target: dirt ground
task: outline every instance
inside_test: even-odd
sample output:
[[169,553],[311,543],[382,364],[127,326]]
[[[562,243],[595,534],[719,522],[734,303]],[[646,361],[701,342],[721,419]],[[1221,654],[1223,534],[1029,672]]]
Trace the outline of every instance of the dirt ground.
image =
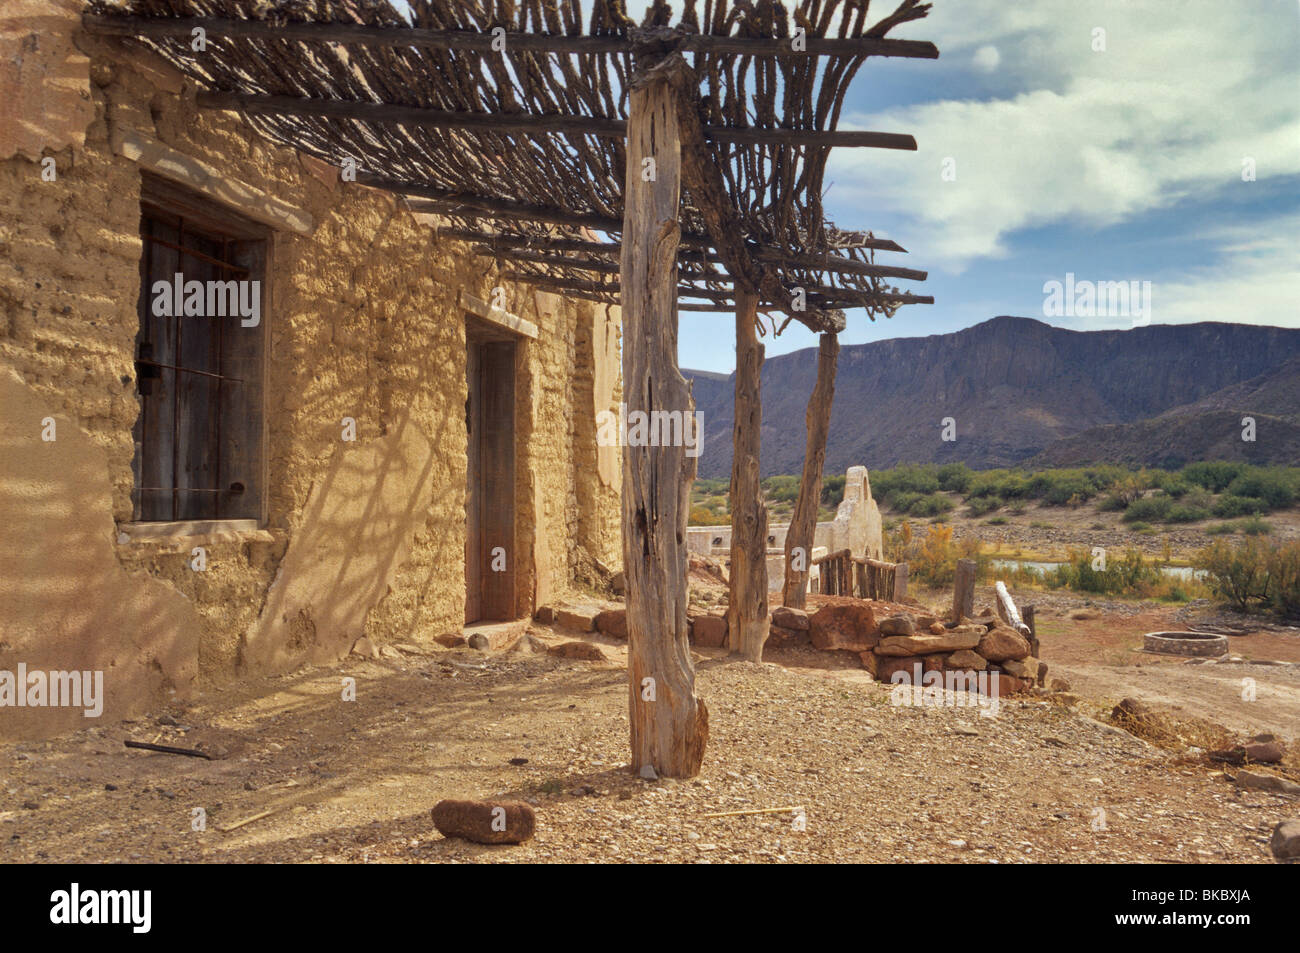
[[[1124,606],[1126,614],[1064,602],[1038,608],[1043,659],[1072,682],[1079,701],[1071,707],[1040,698],[1003,699],[995,718],[969,706],[923,707],[892,704],[889,688],[870,681],[852,654],[780,649],[763,665],[727,660],[720,651],[696,651],[699,693],[709,706],[711,735],[703,773],[692,780],[641,780],[627,769],[626,645],[592,634],[606,661],[560,659],[545,650],[578,636],[536,625],[515,648],[494,655],[463,649],[402,652],[255,682],[134,722],[92,728],[54,741],[0,746],[0,858],[6,861],[355,862],[1042,862],[1272,862],[1266,841],[1275,823],[1300,812],[1295,798],[1236,789],[1221,766],[1157,748],[1095,718],[1120,696],[1158,699],[1245,732],[1271,730],[1294,743],[1300,711],[1300,677],[1288,666],[1191,665],[1132,652],[1140,632],[1171,625],[1180,609]],[[522,847],[486,847],[444,838],[432,826],[429,810],[442,797],[526,798],[537,808],[537,837]],[[1252,658],[1300,656],[1300,634],[1275,631],[1233,638],[1233,651]],[[216,761],[125,749],[126,738],[207,749]],[[1241,703],[1241,677],[1258,679],[1257,702]],[[775,813],[708,819],[706,813],[762,808]],[[343,701],[343,679],[356,679],[356,701]],[[1097,619],[1069,619],[1081,607]]]

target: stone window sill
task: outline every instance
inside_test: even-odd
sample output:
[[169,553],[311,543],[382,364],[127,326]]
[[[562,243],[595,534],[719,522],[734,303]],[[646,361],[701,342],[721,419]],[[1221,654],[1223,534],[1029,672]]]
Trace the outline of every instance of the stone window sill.
[[119,523],[117,541],[121,545],[167,543],[190,541],[207,543],[226,542],[275,542],[275,537],[270,531],[260,528],[256,519],[239,519],[235,520],[204,520],[165,522],[143,522]]

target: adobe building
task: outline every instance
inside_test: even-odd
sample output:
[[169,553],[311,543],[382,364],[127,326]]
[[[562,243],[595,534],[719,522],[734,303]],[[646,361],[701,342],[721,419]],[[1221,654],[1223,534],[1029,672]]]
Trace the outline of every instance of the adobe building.
[[[339,170],[261,136],[234,113],[197,108],[193,84],[139,46],[82,34],[77,0],[9,0],[0,23],[0,407],[0,673],[33,672],[104,672],[104,719],[114,719],[245,676],[337,660],[360,639],[426,643],[473,620],[518,619],[591,576],[591,566],[620,564],[619,448],[597,446],[596,412],[619,406],[619,309],[495,280],[495,263],[437,235],[438,218],[408,211],[400,198],[341,179]],[[19,706],[12,697],[0,709],[0,737],[34,736],[92,726],[80,707]]]

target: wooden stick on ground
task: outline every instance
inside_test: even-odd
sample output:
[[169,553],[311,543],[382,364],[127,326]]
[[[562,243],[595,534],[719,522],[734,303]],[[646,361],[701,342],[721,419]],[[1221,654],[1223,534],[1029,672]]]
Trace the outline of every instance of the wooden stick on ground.
[[707,813],[699,816],[703,818],[714,818],[782,813],[798,813],[806,811],[802,805],[793,805],[782,807],[759,809],[749,809],[723,812]]
[[269,816],[279,810],[279,808],[274,808],[254,815],[229,825],[217,828],[221,833],[228,833],[251,823]]
[[129,748],[133,748],[200,758],[212,761],[212,756],[208,753],[196,749],[186,748],[129,740],[125,740],[124,745]]

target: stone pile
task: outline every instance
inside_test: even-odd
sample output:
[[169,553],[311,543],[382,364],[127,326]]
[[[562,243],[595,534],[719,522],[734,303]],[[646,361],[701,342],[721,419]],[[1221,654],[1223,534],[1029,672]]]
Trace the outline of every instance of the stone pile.
[[[996,678],[1000,695],[1028,691],[1046,683],[1047,665],[1034,656],[1028,639],[993,616],[990,608],[987,615],[951,624],[920,608],[879,601],[847,600],[843,604],[827,605],[810,612],[777,605],[772,612],[769,646],[807,645],[823,651],[845,651],[857,654],[864,668],[880,681],[889,683],[896,672],[914,673],[919,662],[922,672],[988,673],[990,684]],[[703,611],[689,609],[691,642],[702,648],[720,648],[726,646],[727,622],[721,610]],[[593,628],[608,636],[627,638],[624,610],[608,610],[595,615]],[[1061,680],[1053,678],[1053,689],[1069,690]]]
[[883,602],[859,601],[851,603],[825,606],[811,613],[779,606],[772,615],[772,639],[787,644],[807,640],[814,648],[857,652],[863,666],[879,681],[890,682],[896,672],[913,673],[919,662],[921,671],[988,672],[990,679],[997,677],[999,695],[1025,691],[1044,683],[1048,667],[1033,656],[1029,641],[1017,631],[991,616],[975,619],[963,618],[960,623],[947,623],[927,612]]

